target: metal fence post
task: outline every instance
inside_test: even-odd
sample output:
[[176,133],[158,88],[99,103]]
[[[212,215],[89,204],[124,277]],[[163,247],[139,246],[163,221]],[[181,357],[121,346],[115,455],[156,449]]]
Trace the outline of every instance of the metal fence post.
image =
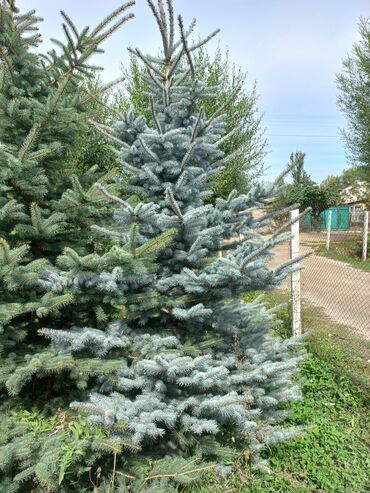
[[363,232],[362,251],[362,260],[366,260],[367,258],[368,238],[368,231],[369,215],[369,211],[365,211],[364,214]]
[[330,240],[331,232],[332,216],[332,212],[330,209],[328,212],[328,220],[327,229],[326,246],[326,250],[329,250],[330,248]]
[[[301,313],[300,277],[300,270],[291,273],[291,288],[292,332],[292,336],[298,336],[302,334]],[[291,225],[291,232],[292,236],[290,242],[290,257],[293,259],[299,256],[300,243],[299,238],[299,234],[300,230],[299,221],[297,221]],[[290,212],[290,220],[296,219],[299,215],[299,210],[295,209]]]

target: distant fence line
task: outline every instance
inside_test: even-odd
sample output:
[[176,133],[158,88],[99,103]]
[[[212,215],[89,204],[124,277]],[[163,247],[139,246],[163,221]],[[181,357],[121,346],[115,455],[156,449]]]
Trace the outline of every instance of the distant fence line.
[[[351,328],[356,336],[370,342],[370,272],[369,249],[369,211],[357,212],[358,228],[350,230],[342,230],[338,228],[338,222],[333,221],[334,211],[329,209],[325,222],[325,230],[320,228],[307,230],[304,226],[308,223],[305,217],[300,223],[300,227],[295,224],[291,225],[291,234],[290,247],[286,254],[292,259],[309,251],[313,252],[311,256],[302,261],[304,268],[302,272],[291,275],[290,294],[292,309],[292,331],[293,335],[302,333],[301,307],[302,299],[307,300],[316,306],[323,308],[330,318],[339,324]],[[290,213],[291,218],[298,214],[298,210]],[[332,225],[337,226],[335,230]]]

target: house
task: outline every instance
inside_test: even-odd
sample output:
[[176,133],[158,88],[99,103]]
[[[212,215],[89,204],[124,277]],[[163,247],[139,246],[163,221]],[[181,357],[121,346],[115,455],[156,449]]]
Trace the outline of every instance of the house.
[[357,181],[354,185],[346,187],[342,192],[342,204],[348,206],[349,218],[349,226],[357,226],[363,222],[364,212],[367,208],[367,204],[366,203],[370,194],[370,183],[366,181]]
[[343,189],[342,193],[342,197],[341,204],[349,206],[349,213],[363,212],[366,208],[365,198],[370,192],[370,184],[366,181],[357,181],[356,184],[347,187]]

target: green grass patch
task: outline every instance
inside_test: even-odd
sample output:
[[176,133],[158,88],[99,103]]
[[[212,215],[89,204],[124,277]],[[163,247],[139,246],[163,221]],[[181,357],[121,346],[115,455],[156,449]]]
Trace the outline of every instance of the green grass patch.
[[[359,347],[355,350],[353,344],[353,334],[329,320],[321,310],[306,304],[303,311],[303,322],[306,330],[310,329],[311,335],[307,341],[308,357],[301,369],[303,399],[291,405],[292,413],[287,420],[287,425],[304,426],[304,431],[300,437],[272,448],[265,456],[270,460],[271,474],[253,471],[244,456],[233,464],[233,473],[226,479],[222,480],[214,476],[208,476],[205,486],[189,489],[193,493],[233,493],[366,493],[370,492],[369,469],[370,471],[369,412],[367,394],[369,380],[367,360],[364,359],[366,351],[364,341],[358,340]],[[279,318],[283,321],[280,330],[282,336],[290,334],[290,312],[288,304],[277,309]],[[265,296],[270,305],[277,305],[286,302],[288,298],[284,291],[274,291]],[[256,297],[254,292],[247,299]]]
[[[345,375],[356,385],[361,386],[362,390],[365,394],[370,395],[370,365],[369,361],[370,357],[370,341],[366,340],[358,335],[354,330],[335,322],[328,317],[323,309],[304,301],[302,304],[302,319],[303,331],[308,333],[307,346],[309,351],[318,356],[328,363],[332,364],[335,369],[340,373]],[[289,295],[287,291],[280,290],[276,290],[266,295],[266,300],[273,305],[277,305],[285,302],[287,306],[278,310],[277,315],[282,321],[281,334],[288,336],[290,333],[291,322],[290,318]]]
[[[362,249],[360,241],[333,241],[330,245],[330,249],[326,251],[326,246],[323,244],[309,244],[313,248],[316,254],[335,260],[347,263],[356,268],[365,271],[370,271],[370,260],[369,258],[365,261],[361,259],[361,253]],[[370,239],[368,242],[370,246]]]
[[299,438],[272,448],[267,455],[272,470],[270,474],[252,471],[248,463],[241,460],[234,464],[233,474],[226,480],[210,477],[206,486],[191,489],[192,493],[201,492],[282,493],[367,493],[370,489],[368,471],[370,467],[369,442],[368,432],[369,416],[364,396],[347,378],[339,375],[334,367],[316,356],[311,355],[300,370],[305,380],[303,387],[303,400],[292,405],[292,413],[286,424],[304,426],[305,430]]

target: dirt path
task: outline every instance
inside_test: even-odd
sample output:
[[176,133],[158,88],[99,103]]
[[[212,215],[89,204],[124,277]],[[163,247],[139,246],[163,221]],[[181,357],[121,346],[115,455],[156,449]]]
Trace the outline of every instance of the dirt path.
[[[301,273],[301,288],[302,298],[315,305],[323,308],[333,321],[353,329],[359,336],[370,341],[370,273],[356,269],[345,263],[337,261],[316,255],[312,255],[301,262],[305,267]],[[274,249],[276,256],[271,265],[276,265],[289,259],[289,246],[287,242]],[[282,287],[287,287],[288,280]],[[307,251],[307,247],[303,247],[303,251]]]

